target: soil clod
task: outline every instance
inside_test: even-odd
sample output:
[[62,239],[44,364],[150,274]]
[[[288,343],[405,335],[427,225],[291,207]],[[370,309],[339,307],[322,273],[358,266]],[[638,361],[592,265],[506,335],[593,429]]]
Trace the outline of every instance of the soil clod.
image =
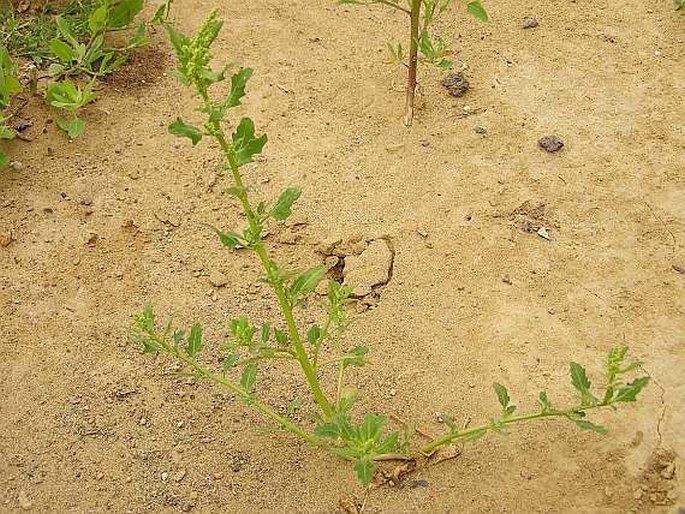
[[564,147],[564,142],[560,138],[555,135],[548,135],[550,136],[545,136],[539,139],[538,142],[539,146],[548,152],[552,153],[558,151]]
[[448,91],[450,95],[455,97],[459,97],[463,95],[469,90],[470,86],[468,81],[462,72],[456,72],[446,75],[443,80],[442,84]]

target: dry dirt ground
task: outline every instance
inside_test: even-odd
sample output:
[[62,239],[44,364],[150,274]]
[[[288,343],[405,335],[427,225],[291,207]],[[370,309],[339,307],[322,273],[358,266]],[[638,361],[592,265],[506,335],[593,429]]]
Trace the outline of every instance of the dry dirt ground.
[[[369,345],[374,365],[350,373],[363,395],[363,408],[415,420],[428,432],[442,431],[436,412],[473,424],[498,413],[491,382],[504,382],[522,408],[532,408],[540,388],[558,402],[572,398],[566,370],[570,359],[585,363],[596,375],[610,346],[628,344],[654,379],[638,403],[595,418],[612,429],[607,437],[582,431],[561,421],[525,425],[467,446],[459,458],[419,471],[397,486],[371,491],[364,512],[678,512],[685,504],[682,456],[685,452],[685,249],[685,73],[684,58],[685,18],[666,1],[583,2],[499,0],[486,3],[493,21],[485,26],[454,7],[435,28],[454,47],[457,68],[463,65],[472,89],[460,98],[450,97],[440,84],[440,72],[421,69],[422,104],[411,130],[401,125],[403,71],[385,63],[385,41],[404,37],[406,20],[382,8],[344,7],[329,1],[210,2],[187,0],[174,5],[181,29],[192,30],[215,5],[228,23],[216,47],[217,58],[256,69],[243,108],[270,137],[263,158],[245,171],[257,197],[272,199],[284,186],[301,185],[304,193],[291,223],[270,228],[269,244],[280,261],[301,267],[321,261],[316,246],[334,238],[363,242],[385,237],[394,245],[393,274],[375,300],[359,306],[347,343]],[[167,134],[166,125],[177,115],[195,119],[191,95],[164,73],[173,63],[162,33],[136,55],[131,66],[105,84],[102,98],[85,112],[90,128],[78,142],[68,143],[37,100],[20,114],[34,126],[8,148],[18,165],[0,173],[0,335],[0,510],[4,512],[336,512],[365,500],[347,464],[278,433],[263,430],[265,421],[222,390],[185,376],[166,357],[145,356],[126,340],[132,314],[151,301],[164,319],[174,313],[179,324],[202,320],[211,346],[224,339],[227,318],[245,312],[254,319],[276,318],[275,300],[257,281],[253,255],[225,250],[203,223],[234,229],[243,222],[234,203],[220,193],[227,180],[217,173],[217,149],[206,143],[196,148]],[[305,393],[293,368],[262,371],[257,391],[280,410]],[[538,148],[537,139],[551,133],[563,138],[566,147],[553,154]],[[314,301],[301,319],[310,322],[320,310]],[[526,16],[538,19],[538,28],[522,30]],[[534,231],[544,225],[549,241]],[[227,283],[213,287],[210,277]]]

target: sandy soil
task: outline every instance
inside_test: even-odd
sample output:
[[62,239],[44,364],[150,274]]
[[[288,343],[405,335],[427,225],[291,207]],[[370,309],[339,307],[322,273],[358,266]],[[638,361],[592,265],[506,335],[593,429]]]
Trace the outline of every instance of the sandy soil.
[[[458,67],[464,64],[472,90],[457,99],[446,94],[437,70],[421,70],[422,105],[412,129],[401,126],[403,72],[385,63],[384,42],[404,37],[404,19],[383,9],[345,8],[326,1],[254,2],[219,2],[227,26],[216,48],[218,56],[256,69],[243,109],[271,137],[263,158],[246,172],[257,196],[273,199],[284,186],[301,185],[304,193],[292,222],[271,228],[270,244],[281,261],[302,266],[321,261],[317,246],[330,239],[364,241],[387,237],[394,248],[393,276],[370,307],[361,305],[347,342],[368,345],[375,364],[351,374],[363,394],[363,407],[418,421],[429,433],[442,431],[436,412],[474,423],[498,412],[491,382],[502,381],[523,408],[530,407],[542,387],[558,401],[572,397],[566,369],[572,359],[597,372],[609,347],[627,343],[654,379],[638,404],[596,417],[612,430],[608,436],[582,432],[562,421],[519,426],[506,436],[490,436],[466,447],[459,458],[419,471],[398,487],[375,490],[367,497],[365,512],[675,512],[685,504],[682,455],[685,451],[685,294],[685,131],[683,44],[685,19],[668,1],[612,3],[488,1],[492,23],[485,26],[453,9],[436,29],[453,46]],[[177,374],[178,366],[162,357],[144,356],[126,340],[131,314],[152,301],[163,318],[176,312],[180,324],[200,320],[217,345],[226,334],[226,317],[243,312],[256,319],[275,318],[274,298],[259,286],[252,255],[225,251],[202,223],[232,228],[243,222],[236,207],[220,193],[226,179],[216,174],[217,154],[211,144],[195,149],[166,133],[166,124],[178,115],[194,119],[191,96],[164,73],[172,59],[161,33],[151,46],[137,54],[131,66],[107,83],[101,99],[85,113],[90,126],[84,138],[69,144],[36,100],[21,113],[34,126],[8,147],[19,164],[0,174],[0,334],[0,510],[4,512],[227,512],[270,511],[335,512],[365,499],[346,464],[283,435],[261,430],[266,422],[223,391]],[[305,392],[287,366],[259,382],[258,392],[280,409]],[[182,0],[175,5],[182,29],[192,30],[215,4]],[[539,148],[536,140],[551,133],[563,138],[566,147],[552,155]],[[520,28],[526,16],[540,21],[536,29]],[[315,302],[301,320],[312,320],[320,310]],[[217,289],[209,281],[220,273],[228,283]],[[546,227],[550,241],[529,229]]]

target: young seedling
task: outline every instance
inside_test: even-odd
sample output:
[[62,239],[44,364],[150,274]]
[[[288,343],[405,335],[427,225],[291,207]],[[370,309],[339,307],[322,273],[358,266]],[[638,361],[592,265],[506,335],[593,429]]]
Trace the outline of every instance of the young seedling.
[[[23,89],[21,84],[15,75],[16,68],[11,61],[9,54],[4,46],[0,46],[0,140],[11,140],[16,136],[16,132],[6,124],[12,117],[4,113],[10,105],[12,96],[22,91]],[[9,156],[0,149],[0,169],[5,168],[10,162]]]
[[69,113],[69,117],[58,116],[56,122],[60,129],[67,133],[69,139],[74,140],[83,133],[86,127],[86,122],[78,117],[77,113],[83,107],[95,99],[96,95],[93,91],[94,83],[95,79],[93,78],[82,89],[69,79],[64,79],[59,82],[50,83],[47,89],[47,99],[51,106],[65,111]]
[[[603,390],[597,395],[582,365],[570,363],[571,383],[578,393],[578,401],[563,407],[553,405],[546,392],[540,392],[537,410],[518,415],[506,388],[500,384],[493,385],[502,410],[496,416],[476,426],[462,429],[444,415],[448,431],[422,445],[415,443],[412,429],[388,429],[388,416],[377,413],[355,414],[356,394],[344,384],[349,368],[368,364],[366,346],[348,346],[343,336],[348,326],[345,307],[350,301],[350,289],[335,281],[328,283],[327,315],[323,323],[301,328],[295,320],[294,310],[302,308],[326,273],[326,267],[318,266],[302,272],[285,269],[270,257],[263,238],[266,223],[287,219],[300,193],[298,188],[286,188],[274,203],[253,202],[240,169],[260,153],[268,140],[265,134],[257,135],[253,121],[246,117],[241,119],[230,134],[226,132],[228,111],[240,104],[252,70],[245,68],[232,73],[230,91],[219,100],[210,94],[211,87],[226,80],[228,66],[215,71],[210,66],[210,48],[222,26],[213,11],[193,38],[186,36],[165,24],[180,64],[174,76],[196,92],[205,121],[195,125],[178,117],[169,127],[170,133],[189,139],[194,146],[209,136],[220,146],[223,163],[233,181],[225,192],[238,200],[248,225],[241,231],[227,231],[211,226],[222,244],[230,250],[245,248],[255,255],[279,305],[281,318],[277,323],[266,321],[256,324],[243,315],[229,321],[230,341],[219,348],[223,353],[221,364],[214,366],[201,356],[205,345],[202,326],[196,322],[187,330],[175,328],[171,321],[159,327],[151,305],[134,316],[133,339],[147,353],[165,353],[182,362],[198,377],[221,385],[270,420],[279,428],[337,456],[352,462],[359,481],[366,487],[370,484],[380,461],[424,461],[440,449],[452,444],[475,440],[489,432],[501,432],[510,425],[538,419],[557,418],[567,419],[583,429],[604,433],[606,429],[589,421],[587,414],[593,410],[633,402],[648,382],[647,376],[627,381],[625,376],[639,368],[640,362],[626,362],[627,348],[613,348],[607,357]],[[312,423],[297,423],[288,416],[291,406],[283,414],[260,398],[258,380],[261,365],[265,360],[295,363],[309,389],[316,413]]]
[[[407,15],[409,19],[409,52],[407,65],[408,70],[404,122],[405,126],[411,126],[414,118],[415,98],[417,87],[417,70],[419,52],[423,57],[424,61],[441,69],[450,68],[454,63],[447,58],[449,52],[443,40],[437,35],[434,39],[430,33],[430,28],[434,20],[448,8],[452,0],[387,0],[338,0],[342,4],[367,5],[382,4]],[[466,4],[466,11],[483,22],[488,22],[488,15],[479,0],[472,0]],[[405,51],[401,43],[394,44],[388,43],[387,47],[394,61],[404,64]]]

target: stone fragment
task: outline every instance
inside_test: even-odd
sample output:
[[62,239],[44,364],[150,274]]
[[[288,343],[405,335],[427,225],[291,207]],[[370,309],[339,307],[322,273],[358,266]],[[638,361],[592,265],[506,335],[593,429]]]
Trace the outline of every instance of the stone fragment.
[[351,255],[345,259],[345,266],[343,270],[344,284],[353,287],[353,296],[362,297],[371,293],[373,287],[386,284],[389,280],[393,262],[393,254],[387,242],[381,238],[370,242],[365,250],[357,256]]

